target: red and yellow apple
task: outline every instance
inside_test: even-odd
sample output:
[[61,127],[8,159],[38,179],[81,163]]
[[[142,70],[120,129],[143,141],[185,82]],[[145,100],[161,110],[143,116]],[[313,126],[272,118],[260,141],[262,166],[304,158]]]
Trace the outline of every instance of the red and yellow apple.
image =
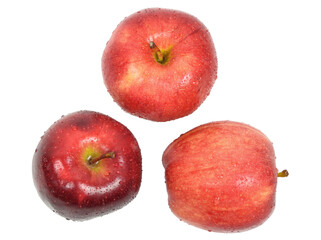
[[[169,205],[173,213],[182,220],[197,227],[216,232],[234,232],[247,230],[262,224],[271,214],[274,208],[278,171],[275,165],[275,154],[272,144],[264,134],[251,126],[235,122],[224,121],[205,124],[195,128],[182,135],[168,146],[163,155],[163,162],[165,173]],[[278,175],[280,176],[288,175],[286,169]]]
[[50,209],[68,219],[77,220],[85,220],[106,214],[121,208],[132,200],[138,192],[140,187],[142,171],[141,154],[137,141],[131,132],[123,125],[110,117],[96,112],[86,111],[79,111],[63,117],[52,125],[40,140],[33,159],[33,177],[36,188],[41,198]]
[[183,117],[190,114],[198,108],[209,94],[212,87],[217,77],[217,58],[213,42],[210,34],[206,27],[195,17],[183,12],[159,8],[157,9],[146,9],[138,12],[126,18],[117,26],[105,48],[102,59],[102,71],[105,84],[114,101],[120,105],[122,109],[136,116],[155,121],[167,121]]

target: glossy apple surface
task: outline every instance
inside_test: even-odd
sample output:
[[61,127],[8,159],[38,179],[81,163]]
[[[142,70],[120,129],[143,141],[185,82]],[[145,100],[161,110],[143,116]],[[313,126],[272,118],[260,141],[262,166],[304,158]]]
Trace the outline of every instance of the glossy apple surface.
[[272,144],[264,134],[251,126],[235,122],[224,121],[210,123],[197,127],[182,135],[168,146],[163,155],[163,164],[165,168],[166,182],[170,209],[177,217],[190,224],[210,231],[223,232],[234,232],[247,230],[262,224],[271,214],[275,205],[275,196],[278,173],[275,164],[275,154]]
[[68,219],[77,220],[85,220],[106,214],[121,208],[132,200],[136,195],[140,187],[142,170],[140,149],[134,136],[124,125],[107,116],[96,112],[86,111],[80,111],[62,117],[49,128],[41,139],[34,155],[32,168],[34,183],[41,198],[49,208]]
[[198,108],[208,95],[217,77],[217,58],[213,42],[210,34],[206,27],[195,17],[183,12],[165,9],[145,9],[125,18],[116,28],[107,44],[102,57],[102,70],[105,84],[114,101],[120,105],[122,109],[137,116],[154,121],[167,121],[183,117],[190,114]]

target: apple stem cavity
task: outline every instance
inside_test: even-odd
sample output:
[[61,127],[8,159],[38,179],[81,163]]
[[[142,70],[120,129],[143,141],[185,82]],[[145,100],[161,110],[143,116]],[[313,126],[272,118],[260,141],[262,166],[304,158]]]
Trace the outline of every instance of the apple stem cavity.
[[287,177],[289,174],[287,170],[282,170],[284,171],[279,172],[277,176],[278,177]]
[[90,155],[88,159],[88,164],[91,165],[92,165],[98,162],[103,159],[110,158],[115,158],[115,153],[113,152],[110,152],[103,154],[100,156],[96,158],[92,158]]
[[165,57],[163,53],[162,52],[152,40],[150,43],[149,41],[149,45],[150,49],[152,49],[153,50],[155,55],[156,61],[162,64],[166,63],[165,62]]

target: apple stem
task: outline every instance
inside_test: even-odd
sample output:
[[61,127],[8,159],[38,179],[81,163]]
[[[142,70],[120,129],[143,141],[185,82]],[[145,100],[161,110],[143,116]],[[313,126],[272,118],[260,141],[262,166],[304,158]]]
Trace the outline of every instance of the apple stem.
[[88,164],[91,165],[92,165],[103,159],[108,158],[113,158],[115,157],[115,153],[113,152],[110,152],[103,154],[100,156],[96,158],[92,158],[90,155],[88,159]]
[[277,176],[278,177],[287,177],[289,174],[287,170],[282,170],[284,171],[279,172]]
[[149,44],[150,49],[154,50],[154,54],[155,52],[157,62],[162,63],[164,62],[164,56],[160,49],[157,46],[152,40]]

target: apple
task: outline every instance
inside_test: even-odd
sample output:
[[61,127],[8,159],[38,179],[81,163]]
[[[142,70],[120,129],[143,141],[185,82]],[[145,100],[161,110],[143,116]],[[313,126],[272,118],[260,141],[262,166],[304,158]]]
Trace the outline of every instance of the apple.
[[183,117],[192,113],[199,107],[208,95],[217,77],[217,58],[213,42],[210,34],[206,27],[195,17],[180,11],[156,8],[158,9],[146,9],[133,14],[125,19],[117,26],[105,48],[102,59],[102,70],[105,85],[116,103],[124,110],[139,117],[155,121],[168,121]]
[[286,170],[278,174],[275,164],[275,153],[271,142],[262,132],[248,125],[236,122],[226,121],[220,121],[202,125],[187,132],[171,143],[164,152],[162,160],[164,165],[169,206],[173,213],[182,220],[197,227],[211,231],[220,232],[238,232],[253,228],[263,223],[271,214],[275,205],[275,196],[277,181],[277,176],[283,177],[288,175]]
[[121,208],[131,201],[137,194],[140,187],[142,172],[141,152],[135,137],[125,126],[113,119],[100,113],[89,111],[79,111],[63,117],[51,126],[41,139],[33,157],[33,178],[35,186],[41,198],[49,208],[65,218],[80,221],[89,219],[109,213]]

